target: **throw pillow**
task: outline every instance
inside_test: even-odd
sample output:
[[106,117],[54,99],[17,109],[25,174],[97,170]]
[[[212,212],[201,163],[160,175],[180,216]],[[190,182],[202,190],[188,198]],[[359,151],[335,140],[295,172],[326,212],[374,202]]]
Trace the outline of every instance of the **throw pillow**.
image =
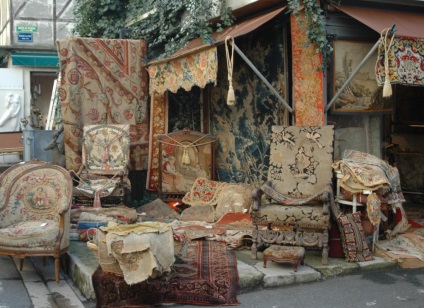
[[187,208],[181,213],[180,218],[181,221],[204,221],[208,223],[213,223],[214,221],[215,214],[215,210],[213,205],[199,205],[195,206],[192,206],[188,208]]
[[239,212],[243,213],[249,211],[252,203],[252,193],[253,189],[250,185],[244,184],[228,184],[222,189],[221,196],[218,201],[215,212],[215,221],[219,220],[222,216],[228,213],[232,213]]
[[144,221],[162,221],[160,222],[168,221],[172,221],[179,218],[180,214],[171,208],[168,204],[158,198],[151,202],[141,206],[136,210],[139,215],[139,221],[143,222]]
[[350,214],[343,214],[339,215],[338,219],[341,235],[342,244],[346,259],[349,262],[357,262],[370,261],[374,259],[372,256],[365,239],[363,228],[361,222],[360,212],[355,212]]

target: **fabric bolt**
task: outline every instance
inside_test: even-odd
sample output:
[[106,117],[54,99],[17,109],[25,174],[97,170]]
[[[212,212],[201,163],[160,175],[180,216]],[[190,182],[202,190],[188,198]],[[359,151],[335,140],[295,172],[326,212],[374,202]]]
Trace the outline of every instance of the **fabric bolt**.
[[370,261],[374,259],[370,251],[366,242],[359,212],[355,212],[350,214],[343,214],[338,217],[338,221],[341,234],[342,243],[345,255],[346,260],[349,262],[359,262]]

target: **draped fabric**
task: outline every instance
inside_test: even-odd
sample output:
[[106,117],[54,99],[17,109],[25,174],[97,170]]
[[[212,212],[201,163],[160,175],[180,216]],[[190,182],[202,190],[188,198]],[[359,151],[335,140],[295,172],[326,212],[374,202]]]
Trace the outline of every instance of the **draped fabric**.
[[168,112],[167,95],[163,94],[153,93],[151,97],[150,120],[151,125],[150,129],[149,146],[149,162],[147,180],[147,189],[154,190],[158,190],[159,172],[159,141],[153,136],[160,134],[166,134],[168,129]]
[[60,82],[59,91],[64,129],[66,164],[66,169],[77,171],[81,163],[82,133],[83,125],[98,124],[130,124],[131,151],[131,169],[141,170],[147,168],[148,127],[147,106],[147,73],[141,59],[146,55],[146,43],[139,40],[123,40],[88,38],[72,38],[57,41],[60,66]]
[[294,84],[293,88],[294,94],[293,98],[295,110],[296,125],[313,126],[324,125],[324,92],[323,70],[317,69],[323,65],[323,60],[321,55],[317,53],[314,45],[309,43],[307,35],[304,15],[297,18],[291,14],[291,30],[293,58],[293,80]]
[[[389,77],[390,83],[395,84],[422,86],[424,85],[424,38],[419,38],[395,36],[388,55],[389,67]],[[376,71],[377,81],[379,85],[383,85],[386,77],[385,71],[384,58],[385,60],[384,48],[379,48],[380,51],[378,57],[376,65]]]
[[174,93],[176,93],[179,88],[189,91],[192,87],[196,85],[203,89],[207,83],[216,82],[218,65],[217,52],[216,46],[209,49],[189,55],[179,59],[172,60],[162,63],[150,65],[148,69],[150,80],[150,85],[149,90],[151,95],[154,92],[161,94],[168,90]]

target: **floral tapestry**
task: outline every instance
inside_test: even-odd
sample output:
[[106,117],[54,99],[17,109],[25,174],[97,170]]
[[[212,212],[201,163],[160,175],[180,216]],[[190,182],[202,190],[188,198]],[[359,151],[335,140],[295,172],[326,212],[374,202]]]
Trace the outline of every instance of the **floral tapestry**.
[[[389,63],[389,77],[390,83],[407,85],[424,86],[424,39],[422,38],[405,37],[395,36],[390,48],[388,61]],[[385,77],[386,76],[385,71],[384,58],[385,60],[384,48],[379,47],[379,54],[376,65],[377,82],[381,87],[384,83]]]
[[218,66],[216,46],[201,52],[192,54],[182,58],[168,61],[164,63],[149,65],[148,72],[149,70],[150,84],[149,89],[150,93],[156,92],[161,94],[168,90],[174,93],[176,93],[179,88],[189,91],[195,85],[204,88],[207,83],[215,82],[216,80]]
[[101,124],[130,124],[131,154],[130,167],[134,170],[147,169],[149,123],[147,115],[147,72],[141,59],[146,55],[146,43],[139,40],[125,40],[86,38],[72,38],[57,41],[57,46],[60,64],[60,82],[59,91],[64,129],[66,164],[66,169],[77,171],[81,163],[82,133],[84,125]]
[[303,13],[299,11],[299,20],[292,13],[291,18],[292,55],[293,71],[293,97],[296,121],[296,125],[313,126],[324,125],[324,93],[323,70],[319,68],[323,65],[322,56],[316,52],[315,46],[309,43],[309,39],[307,35]]

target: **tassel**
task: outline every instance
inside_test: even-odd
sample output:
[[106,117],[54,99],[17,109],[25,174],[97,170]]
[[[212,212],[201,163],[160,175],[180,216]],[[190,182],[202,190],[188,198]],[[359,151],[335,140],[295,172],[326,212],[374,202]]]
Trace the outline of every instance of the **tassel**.
[[234,90],[232,84],[230,84],[229,87],[227,98],[227,105],[232,106],[235,104],[235,95]]
[[100,208],[101,206],[100,195],[100,191],[96,191],[95,193],[93,205],[94,208]]
[[391,84],[389,80],[387,73],[386,76],[384,83],[383,90],[383,97],[388,97],[392,96],[392,89]]
[[182,158],[182,163],[188,165],[190,164],[190,158],[189,156],[186,148],[184,148],[184,150]]

